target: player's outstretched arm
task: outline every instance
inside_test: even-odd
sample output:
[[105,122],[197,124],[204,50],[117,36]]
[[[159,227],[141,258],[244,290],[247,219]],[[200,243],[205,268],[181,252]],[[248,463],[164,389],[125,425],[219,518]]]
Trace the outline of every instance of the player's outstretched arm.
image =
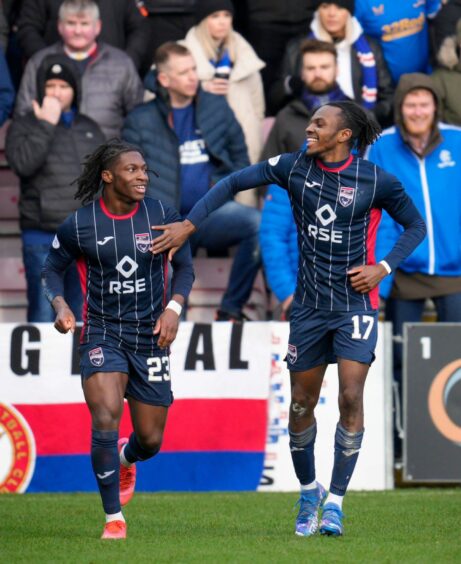
[[54,326],[59,332],[64,334],[68,332],[74,333],[76,325],[76,320],[74,315],[67,303],[62,296],[56,296],[51,303],[56,313],[56,317],[55,321]]
[[[180,314],[167,306],[167,307],[159,317],[156,323],[153,331],[154,335],[159,335],[158,340],[158,346],[162,348],[167,348],[172,344],[176,337],[179,325]],[[184,304],[184,297],[179,294],[174,294],[171,299],[182,307]]]
[[181,222],[177,222],[163,225],[155,225],[150,227],[154,230],[163,231],[162,235],[154,239],[151,248],[151,252],[154,254],[159,254],[168,250],[170,250],[168,257],[170,261],[175,253],[196,230],[196,227],[187,219]]

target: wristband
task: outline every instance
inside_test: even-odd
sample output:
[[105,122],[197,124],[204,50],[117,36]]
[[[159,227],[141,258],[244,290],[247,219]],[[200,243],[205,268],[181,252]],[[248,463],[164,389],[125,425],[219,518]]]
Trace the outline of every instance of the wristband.
[[174,300],[170,300],[165,309],[169,309],[173,311],[179,316],[181,315],[182,310],[182,306],[178,302]]
[[392,272],[392,270],[388,263],[384,260],[382,260],[378,263],[382,265],[383,265],[387,272],[387,274],[391,274]]

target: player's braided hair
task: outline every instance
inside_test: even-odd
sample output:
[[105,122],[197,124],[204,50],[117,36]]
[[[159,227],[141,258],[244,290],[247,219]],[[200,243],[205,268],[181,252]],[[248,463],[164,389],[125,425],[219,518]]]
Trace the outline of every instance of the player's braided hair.
[[361,106],[354,102],[347,100],[348,101],[330,102],[327,105],[337,107],[342,111],[343,122],[344,126],[352,130],[351,146],[357,149],[360,155],[364,152],[367,146],[373,144],[378,138],[382,130],[380,126],[372,114],[364,110]]
[[97,193],[99,192],[102,185],[101,175],[102,171],[110,168],[121,154],[128,152],[137,152],[142,154],[141,150],[135,146],[117,139],[111,139],[97,148],[94,152],[86,157],[82,174],[74,181],[78,187],[75,198],[81,200],[83,204],[93,200]]

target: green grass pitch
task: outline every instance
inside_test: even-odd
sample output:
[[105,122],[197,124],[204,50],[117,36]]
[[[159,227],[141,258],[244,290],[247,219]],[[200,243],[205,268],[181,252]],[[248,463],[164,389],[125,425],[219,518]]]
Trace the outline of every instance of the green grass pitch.
[[301,538],[294,535],[296,493],[137,494],[125,510],[128,527],[128,539],[124,541],[99,541],[103,523],[103,515],[98,496],[92,494],[14,495],[0,495],[0,562],[7,564],[18,562],[140,563],[147,562],[196,563],[272,563],[330,562],[353,563],[461,563],[461,488],[441,489],[403,489],[386,492],[350,492],[345,501],[345,536],[341,538],[321,537]]

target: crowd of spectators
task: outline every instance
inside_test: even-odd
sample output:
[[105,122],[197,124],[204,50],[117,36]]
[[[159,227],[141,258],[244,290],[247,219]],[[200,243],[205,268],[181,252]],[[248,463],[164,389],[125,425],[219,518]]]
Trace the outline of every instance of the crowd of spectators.
[[[437,251],[449,239],[459,240],[461,200],[448,192],[456,187],[455,175],[461,158],[461,133],[452,126],[461,124],[460,86],[461,0],[338,0],[327,2],[316,0],[154,0],[3,0],[0,12],[0,126],[11,117],[7,138],[7,159],[21,182],[20,209],[25,264],[37,259],[34,243],[47,244],[57,224],[78,204],[70,200],[70,181],[82,160],[103,138],[121,137],[141,147],[151,168],[161,173],[151,181],[151,194],[175,205],[182,215],[220,178],[248,164],[300,148],[304,142],[304,128],[314,108],[330,100],[352,99],[372,113],[384,128],[389,128],[367,157],[399,176],[434,229],[429,230],[428,257],[422,257],[418,268],[403,266],[395,277],[393,294],[383,284],[382,297],[388,299],[387,315],[392,319],[392,298],[397,281],[417,273],[435,292],[426,288],[423,298],[461,294],[461,258],[459,249],[442,264]],[[241,200],[225,206],[193,237],[192,246],[220,253],[237,246],[228,286],[217,318],[240,320],[257,271],[263,264],[268,285],[280,303],[282,317],[289,314],[297,265],[296,239],[288,198],[276,185],[241,196]],[[437,193],[448,202],[457,218],[437,225],[442,221],[430,199]],[[73,99],[66,105],[53,103],[52,82],[70,84]],[[426,96],[430,110],[418,99],[408,120],[401,109],[407,89]],[[39,308],[29,307],[29,321],[46,321]],[[266,117],[276,118],[267,139],[262,139]],[[411,132],[429,111],[424,133]],[[405,164],[397,170],[396,162],[409,162],[416,169],[409,174]],[[404,297],[421,301],[421,291]],[[438,282],[438,276],[449,276],[449,285]],[[450,308],[451,319],[455,320],[457,308]],[[29,300],[38,292],[29,287]],[[36,283],[27,275],[28,287]],[[384,219],[382,229],[391,230]]]

